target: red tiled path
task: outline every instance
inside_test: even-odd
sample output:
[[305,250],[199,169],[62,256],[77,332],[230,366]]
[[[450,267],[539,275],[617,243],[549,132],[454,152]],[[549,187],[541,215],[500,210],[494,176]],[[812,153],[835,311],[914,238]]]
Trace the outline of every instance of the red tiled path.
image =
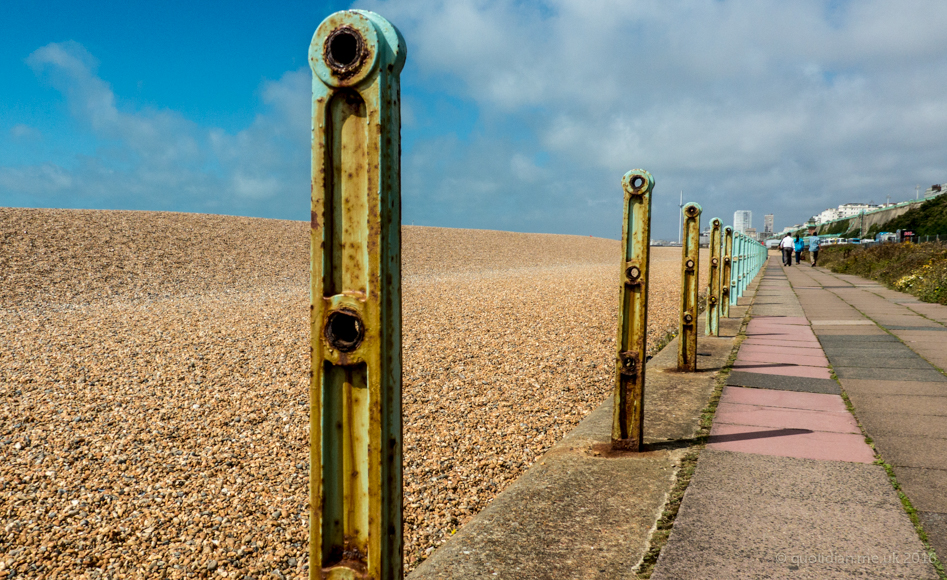
[[[811,459],[871,463],[875,460],[874,451],[866,444],[855,419],[847,409],[840,395],[736,387],[725,388],[716,412],[708,449]],[[751,319],[746,328],[747,338],[741,346],[732,370],[780,376],[831,379],[828,360],[806,317],[790,316],[762,316]],[[778,285],[784,289],[787,300],[795,300],[788,283]]]

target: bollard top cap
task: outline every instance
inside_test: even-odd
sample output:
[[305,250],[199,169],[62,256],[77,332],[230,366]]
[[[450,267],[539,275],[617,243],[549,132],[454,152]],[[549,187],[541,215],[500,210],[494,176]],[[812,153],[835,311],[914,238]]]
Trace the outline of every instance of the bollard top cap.
[[712,228],[716,229],[720,228],[722,224],[722,220],[719,218],[715,217],[710,220],[710,224]]
[[380,15],[365,10],[346,10],[332,14],[321,23],[313,35],[309,51],[310,66],[315,76],[330,87],[354,86],[374,77],[377,71],[384,66],[389,74],[399,74],[404,65],[406,49],[404,39],[398,30]]
[[688,202],[683,208],[683,216],[691,218],[699,216],[702,211],[701,207],[698,203],[694,202]]
[[635,196],[648,194],[652,191],[654,184],[654,180],[652,176],[648,171],[641,169],[635,169],[626,173],[622,179],[622,186],[626,194]]

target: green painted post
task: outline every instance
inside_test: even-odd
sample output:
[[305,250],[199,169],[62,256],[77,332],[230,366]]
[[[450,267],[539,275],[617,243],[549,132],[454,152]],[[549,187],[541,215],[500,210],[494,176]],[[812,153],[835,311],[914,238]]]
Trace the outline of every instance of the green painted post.
[[624,195],[623,253],[618,331],[613,410],[612,442],[614,448],[638,451],[643,443],[644,406],[647,335],[647,309],[649,266],[651,193],[654,185],[653,177],[646,171],[639,169],[628,172],[622,179]]
[[720,316],[729,318],[729,309],[731,302],[731,275],[732,263],[733,241],[733,230],[731,226],[724,227],[724,235],[721,241],[722,243],[723,267],[721,273],[721,305]]
[[405,43],[398,30],[382,17],[369,11],[353,10],[334,13],[320,24],[311,41],[308,58],[313,72],[311,218],[310,553],[309,578],[334,580],[353,579],[400,580],[403,576],[402,502],[401,303],[400,77],[405,60]]
[[721,272],[723,268],[721,257],[721,229],[722,223],[720,219],[715,217],[710,220],[711,227],[709,240],[710,260],[710,266],[705,328],[705,334],[709,336],[719,336],[719,321],[721,306]]
[[737,280],[739,276],[739,233],[734,231],[734,237],[732,243],[732,266],[730,283],[731,287],[730,297],[731,305],[737,305],[738,293]]
[[741,233],[740,236],[740,253],[738,285],[738,298],[743,296],[744,286],[744,282],[747,270],[748,262],[747,264],[746,243],[746,239],[745,235]]
[[691,202],[684,206],[683,210],[682,282],[678,363],[678,371],[697,371],[697,331],[699,276],[699,233],[701,208],[699,204]]

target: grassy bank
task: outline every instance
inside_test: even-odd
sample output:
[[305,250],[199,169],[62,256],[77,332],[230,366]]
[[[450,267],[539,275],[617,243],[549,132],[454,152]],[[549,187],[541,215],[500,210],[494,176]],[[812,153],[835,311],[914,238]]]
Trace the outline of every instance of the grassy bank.
[[943,242],[917,244],[907,243],[890,243],[867,247],[853,246],[837,246],[824,248],[820,253],[819,262],[834,272],[857,275],[879,281],[893,289],[911,294],[924,301],[947,304],[947,243]]

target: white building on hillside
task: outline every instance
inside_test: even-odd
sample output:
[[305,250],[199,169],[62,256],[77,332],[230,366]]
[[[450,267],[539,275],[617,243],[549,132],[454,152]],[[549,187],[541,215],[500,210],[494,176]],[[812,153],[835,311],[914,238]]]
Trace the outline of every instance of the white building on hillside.
[[932,198],[947,192],[947,184],[935,184],[926,189],[924,197],[927,198]]
[[820,224],[828,222],[839,218],[839,212],[837,208],[828,208],[816,216],[814,216],[816,221]]
[[873,204],[855,203],[849,203],[841,205],[836,208],[829,208],[814,217],[817,223],[821,224],[835,220],[848,218],[856,216],[863,212],[865,212],[880,208],[881,206]]

